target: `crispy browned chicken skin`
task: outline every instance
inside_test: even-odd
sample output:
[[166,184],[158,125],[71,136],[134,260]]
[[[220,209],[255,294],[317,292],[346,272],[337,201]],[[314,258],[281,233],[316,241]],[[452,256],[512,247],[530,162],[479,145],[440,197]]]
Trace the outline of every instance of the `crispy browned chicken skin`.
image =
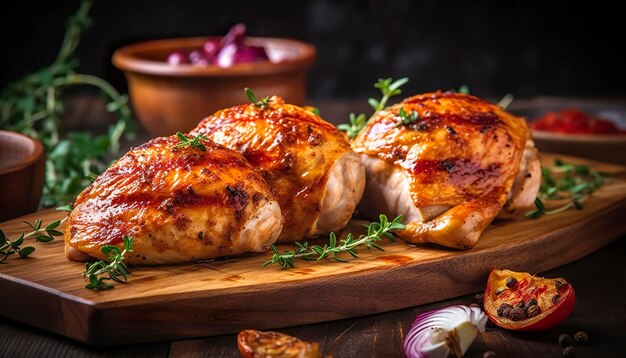
[[252,104],[241,105],[219,111],[203,120],[190,134],[203,134],[212,140],[242,153],[251,164],[260,170],[278,199],[285,221],[278,241],[288,242],[341,229],[350,219],[363,193],[365,178],[364,170],[357,156],[351,149],[346,137],[332,125],[313,113],[300,107],[284,103],[280,97],[274,96],[266,107]]
[[[533,204],[540,182],[540,167],[538,156],[525,121],[484,100],[466,94],[436,92],[414,96],[377,113],[355,139],[352,145],[354,150],[360,154],[367,173],[367,185],[360,209],[365,215],[374,218],[381,212],[393,216],[401,214],[405,216],[406,229],[397,234],[411,243],[434,243],[449,247],[464,249],[473,247],[483,231],[499,213],[514,213]],[[408,124],[402,124],[401,109],[410,117],[413,111],[418,112],[418,120]]]
[[129,151],[100,176],[78,196],[70,216],[65,234],[66,254],[69,259],[83,261],[90,257],[105,258],[99,249],[104,245],[118,245],[121,249],[123,235],[135,237],[134,252],[124,260],[130,264],[148,264],[175,263],[207,259],[253,251],[259,252],[268,248],[276,239],[281,229],[282,219],[279,206],[262,177],[239,153],[209,141],[200,141],[207,150],[191,147],[176,148],[179,139],[173,136],[154,139]]

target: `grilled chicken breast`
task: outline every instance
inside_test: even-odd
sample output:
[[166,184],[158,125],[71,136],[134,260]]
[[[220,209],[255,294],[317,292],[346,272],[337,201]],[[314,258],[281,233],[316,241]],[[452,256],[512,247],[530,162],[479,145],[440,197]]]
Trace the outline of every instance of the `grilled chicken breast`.
[[104,245],[118,245],[121,249],[123,236],[135,237],[134,251],[125,261],[130,264],[150,264],[177,263],[239,254],[250,251],[259,252],[268,248],[277,238],[282,226],[280,207],[263,178],[239,153],[209,141],[201,141],[203,148],[196,146],[175,147],[180,143],[176,136],[157,138],[131,150],[101,175],[77,197],[65,233],[66,254],[69,260],[85,261],[90,257],[106,258],[99,249]]
[[[360,155],[367,172],[367,185],[359,210],[369,218],[376,218],[380,212],[393,216],[404,215],[407,229],[398,232],[398,236],[411,243],[434,243],[452,248],[465,249],[473,247],[483,231],[505,207],[504,215],[516,212],[532,205],[539,187],[541,173],[538,155],[530,136],[530,132],[525,121],[484,100],[466,94],[436,92],[414,96],[377,113],[353,141],[353,149]],[[415,120],[410,120],[414,110],[418,115]],[[401,108],[405,114],[404,123],[400,114]]]
[[285,220],[283,230],[278,239],[283,242],[295,241],[308,237],[341,229],[350,219],[362,195],[365,183],[364,169],[357,156],[351,149],[346,137],[332,125],[313,113],[297,106],[285,104],[281,98],[274,96],[267,105],[246,104],[222,110],[204,119],[190,134],[204,134],[211,140],[240,152],[255,167],[261,171],[277,198]]

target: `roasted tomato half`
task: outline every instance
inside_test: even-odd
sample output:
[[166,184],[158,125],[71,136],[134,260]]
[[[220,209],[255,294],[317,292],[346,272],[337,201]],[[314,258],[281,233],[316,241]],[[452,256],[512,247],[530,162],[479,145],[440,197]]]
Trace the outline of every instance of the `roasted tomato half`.
[[242,356],[248,358],[321,358],[321,353],[319,347],[319,343],[303,341],[295,337],[277,332],[269,331],[266,332],[248,329],[240,332],[237,338],[238,348]]
[[493,269],[489,276],[484,296],[484,309],[490,320],[497,325],[505,329],[525,331],[537,331],[547,329],[564,321],[573,311],[575,300],[575,293],[573,287],[562,278],[551,279],[538,277],[522,272],[516,272],[508,270]]

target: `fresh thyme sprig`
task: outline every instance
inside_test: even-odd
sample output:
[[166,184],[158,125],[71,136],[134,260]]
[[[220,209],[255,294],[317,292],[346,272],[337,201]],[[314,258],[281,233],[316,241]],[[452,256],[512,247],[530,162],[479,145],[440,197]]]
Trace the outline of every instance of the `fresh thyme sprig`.
[[365,125],[367,121],[364,113],[357,115],[353,114],[355,113],[350,113],[349,118],[349,124],[342,124],[338,125],[338,129],[345,132],[350,139],[355,138],[360,131]]
[[264,97],[260,99],[256,96],[252,89],[246,87],[244,90],[245,94],[249,101],[255,105],[256,107],[263,108],[267,108],[272,100],[269,96]]
[[[368,102],[372,108],[374,112],[372,116],[386,107],[387,103],[391,97],[398,95],[402,93],[400,87],[407,83],[409,79],[405,77],[394,81],[392,78],[380,79],[374,84],[374,87],[380,89],[382,96],[380,100],[373,98],[369,98]],[[349,138],[353,139],[367,123],[366,116],[364,113],[358,114],[350,113],[349,124],[339,124],[338,129],[346,132]]]
[[374,87],[380,89],[381,93],[383,96],[380,101],[373,98],[369,98],[368,102],[374,111],[377,112],[385,108],[388,101],[391,97],[398,95],[402,93],[400,87],[407,83],[409,80],[406,76],[397,80],[393,81],[392,78],[380,79],[374,84]]
[[[524,216],[533,219],[538,218],[544,215],[553,215],[567,210],[573,208],[580,210],[584,209],[582,203],[598,188],[604,184],[610,174],[591,170],[587,165],[578,165],[564,162],[560,159],[556,159],[553,167],[546,167],[542,168],[542,182],[540,188],[539,196],[535,200],[535,209],[528,211]],[[554,209],[548,210],[545,205],[544,201],[561,201],[567,199],[566,203]]]
[[[21,258],[25,258],[35,251],[35,248],[31,246],[23,247],[21,246],[25,243],[25,239],[32,237],[38,242],[45,243],[53,241],[57,235],[62,237],[63,233],[55,229],[69,218],[69,215],[62,219],[54,221],[42,228],[42,220],[36,219],[33,224],[23,220],[33,231],[28,233],[21,233],[17,240],[12,241],[7,238],[2,230],[0,230],[0,263],[4,262],[10,255],[17,254]],[[64,211],[72,211],[69,206],[58,207],[57,210]]]
[[13,241],[9,240],[5,235],[1,229],[0,231],[0,263],[3,263],[9,256],[14,254],[18,254],[20,258],[24,258],[28,256],[36,250],[33,246],[21,247],[24,243],[24,233],[21,234],[19,238]]
[[102,260],[86,263],[83,275],[90,282],[84,287],[88,289],[103,290],[114,288],[114,285],[105,281],[112,280],[119,283],[126,283],[128,280],[129,270],[124,261],[126,253],[133,252],[134,237],[123,236],[123,243],[124,247],[121,251],[117,246],[111,245],[105,245],[100,250],[108,257],[109,262]]
[[[78,61],[75,57],[75,50],[79,44],[81,35],[91,23],[88,13],[93,4],[94,0],[81,0],[79,9],[74,16],[70,17],[59,53],[53,63],[10,84],[0,94],[0,128],[22,133],[37,139],[43,143],[46,153],[46,173],[42,201],[43,207],[50,207],[68,202],[90,183],[85,177],[90,173],[102,173],[119,152],[119,141],[124,132],[128,133],[133,121],[127,95],[120,94],[110,83],[99,77],[91,75],[76,73]],[[110,126],[106,135],[95,136],[88,132],[66,132],[62,127],[62,117],[65,112],[63,93],[68,87],[86,85],[95,87],[100,91],[108,103],[106,109],[117,117],[117,122]]]
[[331,232],[329,236],[329,243],[323,246],[315,245],[309,246],[308,242],[301,243],[296,241],[297,249],[293,251],[286,250],[282,255],[275,245],[270,246],[274,253],[271,259],[265,262],[262,266],[264,267],[271,264],[278,263],[285,269],[295,267],[295,258],[312,261],[313,260],[319,261],[331,257],[336,261],[343,262],[348,261],[338,256],[341,253],[346,252],[355,258],[358,257],[356,247],[364,245],[368,250],[374,248],[384,252],[384,249],[376,243],[386,237],[392,241],[396,239],[391,231],[404,229],[406,227],[402,224],[403,216],[396,217],[393,221],[389,221],[385,215],[381,214],[379,218],[379,222],[373,222],[364,226],[367,230],[367,235],[361,235],[355,240],[352,233],[347,234],[346,238],[337,242],[337,238],[335,233]]
[[415,122],[419,119],[419,113],[413,109],[410,115],[405,112],[403,107],[401,107],[398,116],[401,120],[397,125],[398,127],[401,125],[408,125]]
[[177,131],[176,135],[179,139],[179,143],[174,146],[174,148],[181,148],[189,146],[189,147],[198,149],[202,151],[206,151],[206,148],[204,144],[199,141],[203,140],[207,140],[207,137],[199,133],[196,137],[190,138],[186,137],[183,133]]

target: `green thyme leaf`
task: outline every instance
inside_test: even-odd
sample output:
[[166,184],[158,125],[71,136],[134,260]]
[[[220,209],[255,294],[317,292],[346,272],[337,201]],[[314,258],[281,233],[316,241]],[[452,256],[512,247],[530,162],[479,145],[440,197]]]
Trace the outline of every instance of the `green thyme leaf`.
[[459,88],[458,93],[469,95],[470,93],[470,91],[469,86],[465,85],[463,85]]
[[398,116],[400,119],[400,121],[397,126],[404,125],[408,125],[413,123],[417,121],[419,117],[419,113],[413,109],[410,115],[405,112],[403,107],[401,107]]
[[311,107],[310,110],[310,112],[314,113],[315,115],[320,116],[320,109],[317,107]]
[[199,134],[191,139],[187,137],[181,132],[177,132],[176,135],[179,139],[179,143],[172,148],[181,148],[188,147],[195,148],[201,151],[205,151],[207,150],[204,144],[199,141],[206,141],[207,137],[201,134]]
[[245,94],[249,101],[255,105],[257,107],[262,108],[266,108],[269,106],[269,102],[271,102],[271,101],[270,97],[264,97],[260,99],[256,96],[252,89],[246,87],[244,90]]
[[18,251],[20,258],[25,258],[35,251],[35,248],[30,246],[22,248]]
[[[394,81],[392,78],[380,79],[374,84],[374,87],[380,90],[382,95],[382,99],[369,98],[368,101],[374,112],[370,118],[374,116],[376,113],[385,108],[389,99],[402,93],[400,87],[409,82],[408,78],[404,77]],[[342,131],[346,132],[347,136],[351,139],[355,138],[358,134],[366,125],[369,120],[366,119],[366,115],[362,113],[358,115],[351,113],[349,119],[349,123],[345,124],[340,124],[337,128]]]
[[72,210],[70,205],[65,205],[63,206],[57,207],[56,210],[60,211],[64,211],[71,212],[71,210]]
[[355,138],[360,131],[366,124],[366,119],[365,114],[362,113],[358,115],[351,113],[349,117],[349,124],[339,124],[338,129],[346,132],[347,136],[351,139]]
[[123,236],[123,251],[116,246],[112,245],[106,245],[101,248],[101,252],[108,257],[109,261],[100,260],[95,262],[86,263],[83,275],[89,282],[84,288],[98,290],[105,290],[114,288],[114,285],[106,281],[111,280],[115,282],[124,283],[128,281],[129,270],[124,261],[126,253],[133,252],[134,237]]

